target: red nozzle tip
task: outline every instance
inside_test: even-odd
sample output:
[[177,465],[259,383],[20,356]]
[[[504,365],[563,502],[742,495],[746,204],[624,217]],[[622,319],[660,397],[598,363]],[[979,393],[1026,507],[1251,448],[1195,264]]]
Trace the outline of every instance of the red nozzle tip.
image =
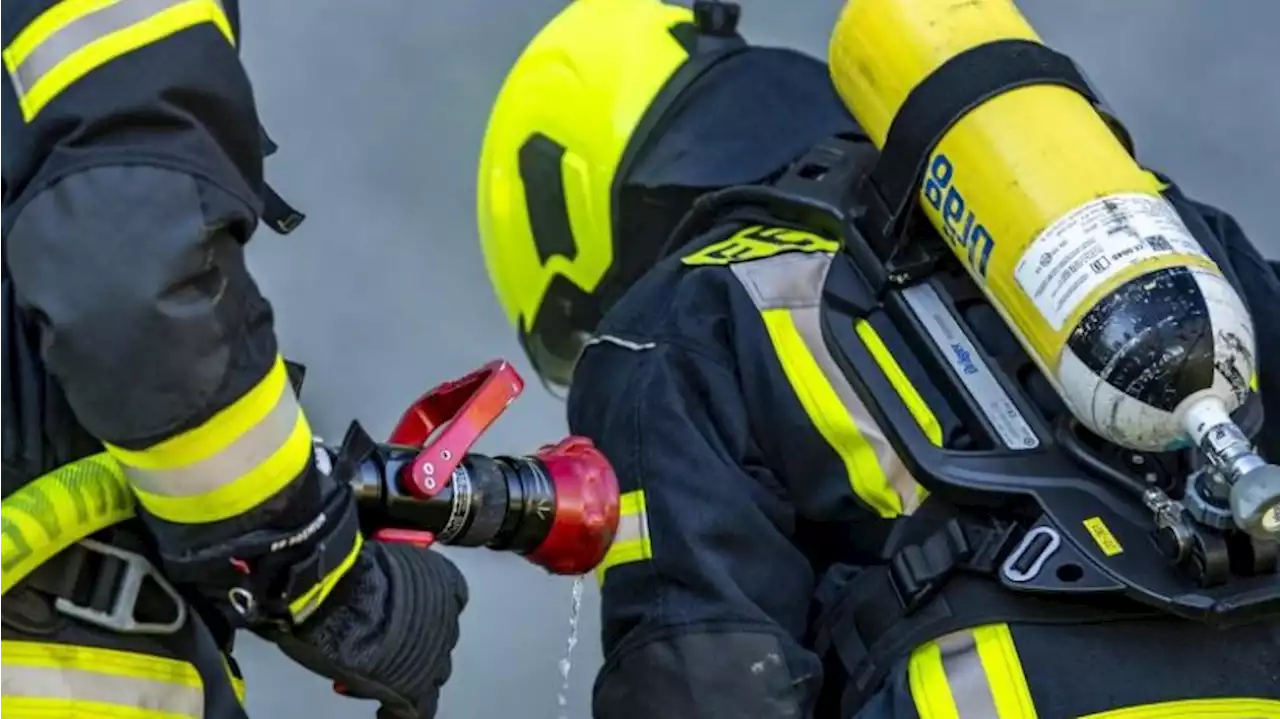
[[619,521],[619,484],[613,469],[602,453],[587,438],[572,436],[553,446],[545,447],[534,455],[543,463],[555,488],[556,504],[552,526],[546,537],[536,549],[527,556],[528,560],[557,575],[579,575],[587,573],[600,564],[613,541]]

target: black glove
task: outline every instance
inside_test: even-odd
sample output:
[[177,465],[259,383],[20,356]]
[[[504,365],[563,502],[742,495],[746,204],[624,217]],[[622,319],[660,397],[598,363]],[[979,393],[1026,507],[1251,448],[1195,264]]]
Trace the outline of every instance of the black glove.
[[459,637],[458,619],[468,600],[467,584],[459,570],[443,555],[416,546],[367,542],[355,564],[312,618],[290,631],[268,630],[259,633],[279,646],[287,656],[313,672],[334,680],[336,689],[347,696],[379,700],[378,719],[431,719],[436,713],[440,689],[451,673],[451,653]]

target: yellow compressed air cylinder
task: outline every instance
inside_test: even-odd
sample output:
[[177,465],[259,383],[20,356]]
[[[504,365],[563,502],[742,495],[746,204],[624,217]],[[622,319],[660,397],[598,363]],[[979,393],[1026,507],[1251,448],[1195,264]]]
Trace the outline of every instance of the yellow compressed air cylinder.
[[[930,155],[921,189],[922,208],[1079,419],[1101,437],[1136,450],[1156,451],[1194,444],[1246,399],[1254,372],[1254,335],[1244,304],[1162,194],[1161,180],[1139,167],[1089,101],[1069,88],[1045,84],[1025,86],[1000,94],[971,110],[953,125]],[[840,96],[878,147],[883,147],[890,125],[910,92],[945,61],[975,46],[1002,39],[1041,40],[1010,0],[848,0],[834,31],[830,48],[831,75]]]

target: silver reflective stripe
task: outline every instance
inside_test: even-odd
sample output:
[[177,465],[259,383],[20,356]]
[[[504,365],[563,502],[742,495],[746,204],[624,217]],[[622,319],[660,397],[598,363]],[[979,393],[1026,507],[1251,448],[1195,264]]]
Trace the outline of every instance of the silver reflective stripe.
[[901,500],[904,513],[909,514],[918,506],[920,496],[916,483],[864,403],[860,399],[827,347],[821,328],[821,296],[833,256],[825,253],[788,253],[756,261],[733,264],[731,268],[759,310],[788,309],[797,330],[811,354],[865,440],[874,452],[878,463],[890,486]]
[[130,483],[139,490],[162,496],[195,496],[209,493],[249,473],[274,455],[290,437],[299,419],[301,410],[293,390],[288,382],[284,382],[276,404],[260,422],[219,452],[203,460],[179,468],[158,470],[144,469],[122,464]]
[[649,533],[646,511],[641,511],[637,513],[620,516],[614,542],[618,543],[628,541],[645,540]]
[[[199,719],[204,714],[204,693],[202,687],[183,682],[170,682],[94,672],[80,669],[40,667],[5,663],[0,684],[5,699],[18,698],[33,700],[81,701],[138,708],[178,716]],[[66,715],[85,716],[77,713],[68,708]],[[31,706],[25,702],[20,702],[19,706]]]
[[61,28],[33,49],[12,74],[17,91],[20,97],[41,78],[77,51],[102,38],[140,22],[162,11],[183,4],[188,0],[119,0],[73,21]]
[[980,658],[972,631],[965,630],[944,636],[936,641],[941,653],[941,662],[959,719],[996,719],[999,714],[986,672]]
[[656,342],[637,342],[612,335],[602,334],[593,337],[586,342],[584,347],[588,347],[599,344],[609,344],[633,351],[642,351],[656,348]]
[[748,293],[756,307],[761,311],[780,308],[793,309],[818,306],[821,299],[823,286],[832,261],[832,256],[825,253],[806,253],[790,252],[754,261],[731,264],[731,269]]

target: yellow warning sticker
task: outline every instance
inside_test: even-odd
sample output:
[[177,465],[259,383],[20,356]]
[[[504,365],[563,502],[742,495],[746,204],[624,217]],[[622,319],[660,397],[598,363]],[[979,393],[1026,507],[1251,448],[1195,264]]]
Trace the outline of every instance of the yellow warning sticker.
[[810,232],[779,227],[767,227],[756,225],[745,228],[726,239],[697,250],[682,259],[682,263],[690,266],[723,265],[760,259],[786,252],[829,253],[839,250],[839,243]]
[[1084,520],[1083,525],[1107,557],[1115,556],[1123,552],[1122,546],[1100,517],[1096,516]]

